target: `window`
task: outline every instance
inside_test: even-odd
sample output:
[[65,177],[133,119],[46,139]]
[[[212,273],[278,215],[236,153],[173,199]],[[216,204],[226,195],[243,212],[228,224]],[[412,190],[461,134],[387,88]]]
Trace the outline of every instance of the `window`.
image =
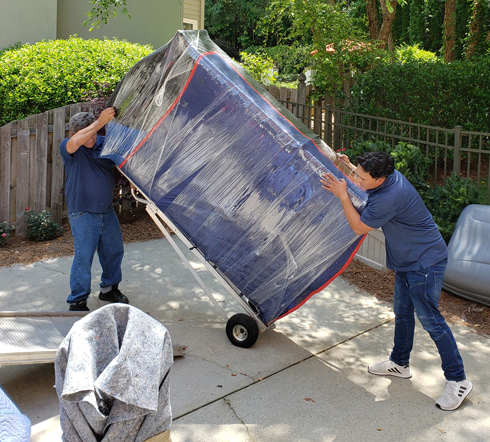
[[197,30],[198,28],[198,22],[199,21],[195,20],[184,18],[183,21],[183,30]]

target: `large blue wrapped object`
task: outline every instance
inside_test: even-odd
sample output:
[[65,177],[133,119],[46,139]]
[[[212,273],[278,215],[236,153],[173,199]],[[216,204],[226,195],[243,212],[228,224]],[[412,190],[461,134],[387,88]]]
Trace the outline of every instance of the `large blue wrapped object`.
[[110,103],[121,111],[107,127],[106,143],[102,155],[113,160],[127,177],[146,195],[224,277],[236,288],[265,324],[269,324],[297,308],[341,273],[353,257],[363,238],[354,234],[336,197],[321,188],[320,176],[328,171],[347,180],[349,194],[356,209],[361,212],[366,200],[364,192],[343,171],[335,153],[316,135],[273,99],[267,91],[213,43],[204,31],[179,31],[171,41],[135,65],[119,84]]

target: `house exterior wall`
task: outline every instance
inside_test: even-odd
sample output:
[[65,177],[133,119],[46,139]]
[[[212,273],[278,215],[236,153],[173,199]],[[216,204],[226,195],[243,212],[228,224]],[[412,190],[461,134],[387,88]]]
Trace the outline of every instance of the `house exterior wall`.
[[44,39],[56,39],[57,4],[58,0],[0,0],[0,49],[10,46],[17,42],[33,44]]
[[132,17],[130,18],[118,12],[117,18],[110,18],[108,24],[89,32],[90,27],[81,25],[87,18],[86,14],[93,7],[88,0],[58,0],[58,6],[57,11],[58,15],[57,38],[65,39],[74,34],[86,39],[91,38],[103,39],[103,37],[124,39],[132,43],[151,44],[155,50],[168,42],[175,34],[177,30],[182,28],[183,16],[182,0],[128,0],[128,9]]
[[183,16],[184,22],[189,21],[197,22],[197,27],[194,29],[204,29],[204,0],[184,0],[183,5]]

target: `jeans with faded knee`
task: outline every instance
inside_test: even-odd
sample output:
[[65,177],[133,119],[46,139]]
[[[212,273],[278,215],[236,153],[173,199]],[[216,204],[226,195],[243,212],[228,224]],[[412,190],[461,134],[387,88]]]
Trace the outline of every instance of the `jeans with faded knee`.
[[419,270],[405,272],[395,271],[395,286],[394,299],[395,327],[394,346],[390,358],[394,362],[400,365],[408,365],[413,344],[415,324],[415,312],[424,329],[429,333],[439,352],[445,377],[450,381],[460,381],[466,379],[463,363],[454,337],[439,310],[439,302],[447,259],[425,269],[421,265]]

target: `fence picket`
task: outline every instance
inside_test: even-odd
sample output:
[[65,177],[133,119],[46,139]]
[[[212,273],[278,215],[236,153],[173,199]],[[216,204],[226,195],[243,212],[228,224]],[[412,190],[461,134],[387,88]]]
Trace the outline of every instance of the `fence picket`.
[[51,211],[53,220],[58,223],[62,223],[62,214],[64,198],[64,167],[61,155],[59,151],[59,146],[61,142],[65,137],[65,129],[66,125],[65,118],[66,107],[54,109],[53,122],[52,169],[51,196]]
[[35,213],[47,209],[47,185],[48,153],[49,149],[48,142],[48,112],[36,115],[36,145],[35,162],[34,185],[35,187],[34,206]]
[[10,214],[10,196],[11,174],[10,172],[11,168],[11,130],[12,124],[10,123],[0,128],[0,222],[5,222],[10,223],[12,220]]

